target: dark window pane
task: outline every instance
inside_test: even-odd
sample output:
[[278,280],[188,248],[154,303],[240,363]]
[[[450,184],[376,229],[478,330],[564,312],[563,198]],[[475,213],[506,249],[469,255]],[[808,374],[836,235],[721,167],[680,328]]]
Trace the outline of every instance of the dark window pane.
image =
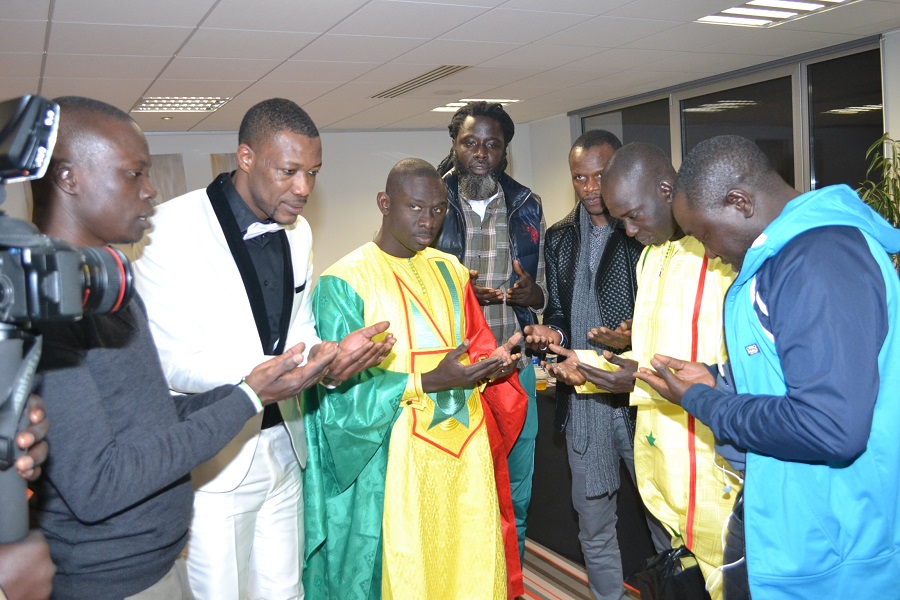
[[808,67],[810,122],[811,189],[818,189],[832,184],[845,183],[856,189],[864,179],[867,166],[865,152],[883,133],[880,51],[873,50],[813,64]]
[[623,144],[639,141],[655,144],[665,151],[666,155],[671,157],[671,143],[668,98],[641,104],[610,112],[583,118],[582,123],[582,130],[603,129],[609,130],[619,136]]
[[718,135],[740,135],[753,141],[762,149],[781,176],[791,185],[795,184],[794,171],[791,78],[788,76],[688,99],[681,101],[682,128],[682,151],[685,156],[700,142]]

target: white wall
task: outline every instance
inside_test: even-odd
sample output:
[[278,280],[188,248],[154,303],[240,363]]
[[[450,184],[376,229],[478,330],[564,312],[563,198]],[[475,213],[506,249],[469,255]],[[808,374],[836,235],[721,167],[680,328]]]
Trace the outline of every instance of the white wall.
[[576,199],[571,181],[568,165],[568,154],[573,141],[570,118],[564,114],[529,123],[532,170],[532,182],[524,182],[540,195],[543,201],[545,216],[548,227],[562,218],[575,206]]

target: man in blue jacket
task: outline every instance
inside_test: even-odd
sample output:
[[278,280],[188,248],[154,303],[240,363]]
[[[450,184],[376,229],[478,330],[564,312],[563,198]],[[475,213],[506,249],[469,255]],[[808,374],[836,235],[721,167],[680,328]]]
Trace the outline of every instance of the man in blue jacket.
[[719,256],[740,272],[725,299],[724,321],[730,368],[721,371],[733,383],[735,394],[713,389],[710,373],[704,366],[657,355],[652,364],[661,377],[646,369],[638,374],[711,428],[718,441],[746,450],[744,501],[746,561],[750,592],[754,599],[884,598],[897,596],[895,577],[900,570],[900,444],[897,437],[900,408],[900,283],[887,253],[900,252],[900,232],[862,203],[854,191],[843,184],[800,194],[780,178],[756,144],[737,136],[719,136],[699,144],[684,161],[678,176],[673,211],[684,232],[701,239],[709,256]]
[[[436,248],[454,255],[471,271],[473,291],[484,310],[485,318],[499,345],[526,326],[534,324],[546,305],[547,291],[545,282],[543,245],[546,228],[540,197],[504,172],[507,166],[507,149],[515,130],[513,121],[500,104],[474,100],[457,110],[448,127],[452,143],[451,153],[438,167],[448,191],[448,207],[441,231],[433,244]],[[531,363],[522,360],[519,369],[520,382],[529,396],[528,412],[523,429],[508,458],[511,487],[521,558],[524,554],[525,524],[531,493],[537,420],[535,374]]]

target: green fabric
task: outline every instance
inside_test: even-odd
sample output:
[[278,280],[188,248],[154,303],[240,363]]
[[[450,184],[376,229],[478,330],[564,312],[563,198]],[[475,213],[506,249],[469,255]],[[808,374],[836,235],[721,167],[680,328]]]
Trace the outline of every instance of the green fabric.
[[[379,598],[381,593],[381,530],[388,443],[392,426],[400,412],[399,402],[406,388],[409,374],[370,369],[352,378],[332,391],[320,386],[304,394],[304,419],[309,455],[304,476],[306,547],[303,579],[307,599],[312,600],[335,598],[350,599]],[[349,333],[364,326],[364,301],[346,282],[336,277],[321,276],[312,298],[318,333],[322,340],[340,340]],[[345,531],[346,535],[325,537],[327,522],[331,531]],[[342,449],[339,455],[332,454],[331,447]],[[373,377],[377,372],[377,394]]]

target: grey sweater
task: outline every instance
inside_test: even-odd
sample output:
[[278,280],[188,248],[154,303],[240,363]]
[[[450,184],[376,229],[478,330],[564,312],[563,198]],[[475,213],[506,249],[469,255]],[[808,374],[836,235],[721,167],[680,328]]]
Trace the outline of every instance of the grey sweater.
[[44,343],[39,390],[45,401],[51,425],[49,436],[50,455],[37,489],[34,515],[49,544],[57,572],[54,582],[54,599],[118,600],[150,587],[170,569],[186,542],[192,507],[191,469],[215,455],[256,412],[252,402],[244,392],[234,386],[223,386],[199,395],[171,397],[139,297],[124,310],[109,316],[87,317],[76,323],[55,323],[42,328]]

